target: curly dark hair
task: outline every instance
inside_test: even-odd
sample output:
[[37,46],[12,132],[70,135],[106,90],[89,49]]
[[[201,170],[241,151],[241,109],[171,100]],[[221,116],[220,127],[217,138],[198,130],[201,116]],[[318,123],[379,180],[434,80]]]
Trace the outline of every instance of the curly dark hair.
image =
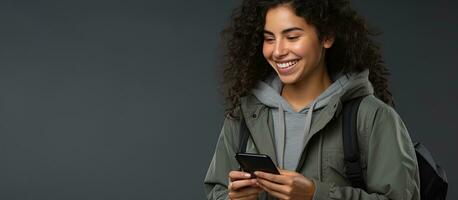
[[248,94],[251,89],[255,87],[258,81],[263,80],[275,71],[267,62],[262,53],[265,17],[268,10],[277,6],[286,4],[291,6],[297,15],[302,17],[310,24],[316,27],[318,37],[320,41],[325,37],[334,36],[335,40],[331,48],[326,50],[325,60],[329,76],[334,77],[337,73],[360,72],[369,68],[369,79],[374,88],[375,96],[389,105],[394,106],[393,98],[388,88],[388,80],[389,72],[382,59],[380,47],[371,38],[379,33],[369,28],[364,19],[352,9],[348,0],[243,0],[240,6],[234,9],[229,26],[221,32],[222,40],[226,50],[223,75],[223,88],[226,98],[226,114],[233,116],[235,108],[240,104],[240,98]]

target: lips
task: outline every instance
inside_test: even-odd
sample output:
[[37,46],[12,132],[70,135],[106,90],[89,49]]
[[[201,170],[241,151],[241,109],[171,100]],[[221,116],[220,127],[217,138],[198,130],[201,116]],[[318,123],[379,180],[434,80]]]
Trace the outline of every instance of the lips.
[[291,60],[293,61],[283,62],[276,62],[277,66],[277,67],[282,68],[287,68],[292,66],[298,62],[298,60]]
[[291,61],[281,62],[275,62],[277,69],[278,72],[282,75],[286,75],[290,73],[292,73],[291,72],[298,62],[300,60],[289,60]]

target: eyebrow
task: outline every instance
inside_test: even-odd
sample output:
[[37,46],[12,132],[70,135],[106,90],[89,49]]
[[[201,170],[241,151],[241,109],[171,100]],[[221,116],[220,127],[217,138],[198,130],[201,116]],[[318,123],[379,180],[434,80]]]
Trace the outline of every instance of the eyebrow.
[[[285,34],[289,32],[298,30],[299,31],[303,31],[303,29],[296,27],[292,27],[294,28],[289,28],[282,31],[282,32],[280,33]],[[267,30],[264,30],[264,34],[274,35],[273,33]]]

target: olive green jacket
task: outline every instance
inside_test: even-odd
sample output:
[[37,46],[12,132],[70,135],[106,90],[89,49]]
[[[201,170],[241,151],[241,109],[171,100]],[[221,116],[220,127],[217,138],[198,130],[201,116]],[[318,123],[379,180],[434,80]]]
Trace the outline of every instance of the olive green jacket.
[[[316,187],[313,199],[317,200],[328,199],[388,199],[403,200],[420,199],[418,165],[416,159],[415,151],[407,130],[399,116],[392,108],[376,98],[373,94],[372,86],[368,83],[356,85],[347,91],[335,95],[324,108],[315,111],[310,133],[305,139],[305,147],[303,151],[296,171],[313,181]],[[238,149],[240,118],[227,116],[224,122],[213,157],[204,180],[207,199],[227,199],[228,173],[232,170],[238,170],[239,166],[234,156]],[[345,175],[342,138],[342,120],[341,116],[342,102],[360,96],[365,96],[361,103],[358,113],[357,121],[358,139],[361,155],[361,161],[367,188],[365,191],[351,186]],[[273,123],[271,113],[268,107],[264,105],[253,94],[241,99],[241,105],[236,112],[244,115],[251,136],[248,142],[246,152],[267,154],[276,162],[276,156],[274,142]],[[264,192],[259,195],[258,199],[275,199]]]

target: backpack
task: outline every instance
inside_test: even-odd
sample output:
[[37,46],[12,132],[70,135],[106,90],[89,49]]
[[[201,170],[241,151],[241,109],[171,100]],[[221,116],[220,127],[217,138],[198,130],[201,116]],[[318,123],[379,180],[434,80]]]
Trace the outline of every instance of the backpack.
[[[360,103],[364,97],[359,97],[345,102],[343,106],[342,137],[344,149],[344,161],[345,171],[347,178],[353,187],[359,188],[365,190],[366,186],[360,161],[360,155],[357,136],[357,115]],[[417,160],[419,168],[420,184],[420,191],[421,199],[430,200],[445,200],[446,198],[448,183],[445,172],[434,160],[430,152],[421,143],[415,142],[414,146],[416,153]],[[240,133],[239,152],[245,152],[248,139],[250,134],[245,121],[242,116],[239,133]]]

